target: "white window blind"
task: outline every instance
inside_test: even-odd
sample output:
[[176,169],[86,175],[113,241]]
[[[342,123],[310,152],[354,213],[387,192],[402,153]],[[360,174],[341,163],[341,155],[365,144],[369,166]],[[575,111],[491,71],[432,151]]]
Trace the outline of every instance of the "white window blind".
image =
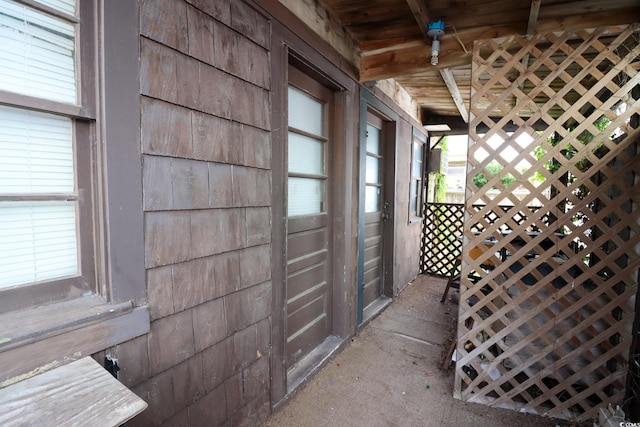
[[39,3],[50,7],[71,15],[75,15],[75,0],[39,0]]
[[289,172],[309,174],[324,175],[324,143],[316,139],[289,132],[288,161],[288,168]]
[[72,123],[69,118],[26,110],[0,106],[0,194],[72,193],[74,189],[74,182],[72,136]]
[[[326,142],[323,137],[324,123],[323,103],[290,85],[288,93],[288,122],[290,129],[288,136],[288,201],[287,208],[288,216],[307,215],[320,213],[324,211],[326,169],[325,168],[325,158]],[[318,137],[299,134],[299,130]]]
[[[26,110],[0,106],[0,195],[4,196],[0,204],[0,288],[15,285],[78,274],[78,259],[76,213],[77,208],[74,195],[74,174],[72,122],[69,118]],[[70,200],[19,200],[36,194],[41,198],[67,195]]]
[[324,124],[323,104],[314,98],[295,87],[290,86],[288,93],[288,122],[289,126],[315,135],[323,135],[323,122]]
[[76,275],[78,271],[75,211],[75,203],[63,201],[55,202],[42,202],[0,202],[0,288],[10,286],[67,276]]
[[[73,104],[77,103],[75,46],[75,26],[71,24],[8,0],[0,0],[0,90],[1,90]],[[60,1],[50,5],[58,7],[70,2]]]

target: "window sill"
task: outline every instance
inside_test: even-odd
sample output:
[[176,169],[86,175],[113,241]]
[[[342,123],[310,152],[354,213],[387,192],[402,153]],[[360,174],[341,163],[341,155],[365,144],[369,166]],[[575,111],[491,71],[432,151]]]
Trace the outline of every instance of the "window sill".
[[33,376],[40,372],[45,371],[92,354],[149,332],[150,328],[148,306],[134,308],[131,302],[110,304],[98,295],[93,295],[28,309],[8,312],[0,315],[0,364],[3,368],[0,374],[0,388]]

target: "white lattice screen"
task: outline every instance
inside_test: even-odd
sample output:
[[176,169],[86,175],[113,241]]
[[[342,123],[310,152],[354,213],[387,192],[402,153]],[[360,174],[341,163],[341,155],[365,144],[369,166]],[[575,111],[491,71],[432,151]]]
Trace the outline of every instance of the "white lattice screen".
[[640,262],[640,157],[638,149],[640,138],[640,25],[636,25],[501,39],[477,42],[473,54],[472,93],[461,299],[459,317],[455,393],[460,399],[553,416],[582,420],[596,416],[598,407],[623,402]]

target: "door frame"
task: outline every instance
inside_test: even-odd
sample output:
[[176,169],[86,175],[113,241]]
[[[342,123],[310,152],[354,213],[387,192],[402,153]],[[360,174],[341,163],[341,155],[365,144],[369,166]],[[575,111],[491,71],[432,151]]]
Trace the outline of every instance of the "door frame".
[[359,150],[359,182],[358,215],[357,304],[356,325],[362,326],[364,319],[363,289],[364,275],[365,220],[366,156],[366,142],[367,114],[371,113],[379,117],[383,120],[382,138],[383,142],[383,188],[382,203],[390,203],[389,212],[391,217],[384,223],[383,232],[383,261],[382,282],[381,296],[391,298],[393,294],[393,277],[395,242],[395,226],[396,184],[397,176],[396,159],[399,115],[366,90],[361,90],[360,103]]
[[328,360],[328,356],[345,345],[347,338],[355,333],[355,316],[356,290],[354,285],[356,278],[356,241],[354,229],[357,223],[354,199],[356,180],[354,176],[356,157],[358,87],[353,80],[321,53],[312,49],[287,27],[274,19],[271,44],[271,105],[272,203],[272,260],[271,381],[271,404],[274,409],[285,403],[292,390],[287,380],[286,345],[286,300],[287,220],[286,205],[287,173],[286,168],[287,114],[288,65],[293,64],[334,91],[334,126],[338,131],[334,132],[333,164],[329,166],[335,182],[340,184],[330,190],[336,220],[333,224],[332,243],[334,264],[332,269],[333,291],[333,310],[331,334],[339,344],[328,350],[327,357],[322,358],[314,369],[305,374],[305,378],[313,374]]

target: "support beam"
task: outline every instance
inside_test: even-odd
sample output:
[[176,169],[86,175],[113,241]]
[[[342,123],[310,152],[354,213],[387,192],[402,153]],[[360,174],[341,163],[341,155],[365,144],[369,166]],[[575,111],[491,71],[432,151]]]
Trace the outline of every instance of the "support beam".
[[[540,9],[541,0],[532,0],[528,23],[526,34],[527,36],[531,36],[535,34],[536,27],[539,13]],[[528,65],[530,57],[529,52],[522,58],[521,63],[526,72]],[[519,86],[521,91],[523,90],[524,86],[524,82],[523,80]],[[516,97],[516,105],[518,104],[518,100]]]
[[[457,38],[454,34],[446,34],[440,38],[441,46],[438,66],[431,65],[431,50],[427,41],[421,38],[369,42],[365,41],[360,44],[362,52],[360,64],[360,82],[407,76],[438,69],[471,64],[471,54],[466,52],[462,44],[470,51],[474,41],[504,37],[516,34],[521,34],[524,28],[524,22],[515,22],[511,25],[478,27],[464,30],[458,30]],[[571,30],[609,25],[629,24],[640,21],[640,8],[635,8],[618,11],[610,11],[585,15],[554,17],[546,17],[555,6],[546,6],[539,11],[535,31],[539,33],[562,30]]]
[[534,34],[536,28],[538,17],[540,9],[541,0],[532,0],[531,6],[526,35],[530,36]]
[[465,104],[455,80],[455,79],[450,69],[447,68],[439,70],[442,77],[461,116],[465,123],[468,123],[469,114],[466,108]]
[[[430,135],[434,136],[445,135],[451,135],[468,134],[469,126],[460,116],[447,116],[435,115],[423,109],[422,112],[422,122],[423,126],[436,125],[447,125],[451,129],[447,131],[429,131]],[[549,126],[543,120],[539,120],[531,126],[533,130],[537,131],[546,129]],[[488,125],[483,122],[478,124],[475,130],[479,135],[489,131]],[[517,130],[521,127],[512,122],[510,122],[503,127],[504,132],[512,132]],[[493,117],[492,120],[496,123],[500,121],[500,117]]]

